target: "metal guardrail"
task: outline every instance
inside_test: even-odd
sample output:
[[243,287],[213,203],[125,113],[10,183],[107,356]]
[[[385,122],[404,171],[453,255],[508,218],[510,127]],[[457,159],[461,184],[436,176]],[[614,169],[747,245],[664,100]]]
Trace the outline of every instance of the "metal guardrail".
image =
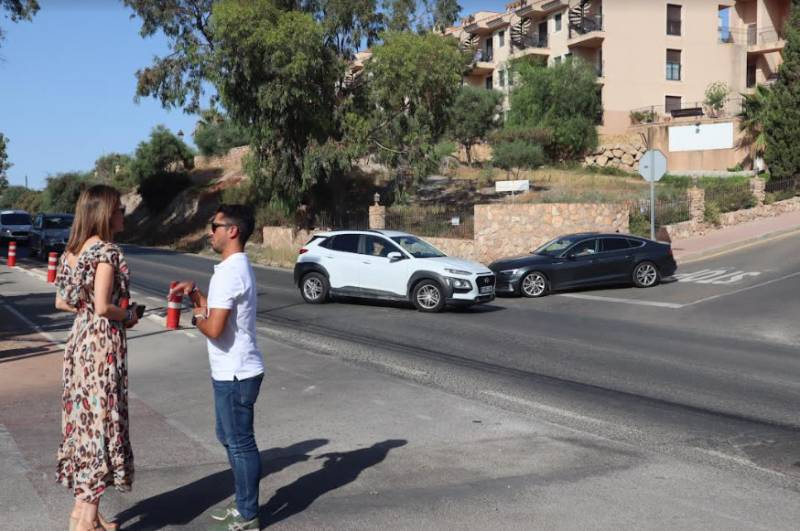
[[676,110],[693,109],[697,108],[702,109],[702,116],[712,118],[733,118],[741,112],[744,98],[738,96],[733,97],[729,97],[722,107],[717,109],[710,106],[704,101],[700,102],[681,102],[681,106],[667,109],[665,105],[657,105],[635,108],[630,111],[630,116],[632,124],[658,124],[667,122],[675,118],[671,113],[672,109]]
[[570,21],[569,26],[569,33],[568,38],[571,39],[576,38],[587,33],[598,31],[603,31],[603,15],[595,15],[593,16],[588,16],[580,17],[577,22],[574,21]]
[[474,207],[424,206],[394,206],[386,209],[386,229],[406,231],[420,236],[465,239],[474,239]]

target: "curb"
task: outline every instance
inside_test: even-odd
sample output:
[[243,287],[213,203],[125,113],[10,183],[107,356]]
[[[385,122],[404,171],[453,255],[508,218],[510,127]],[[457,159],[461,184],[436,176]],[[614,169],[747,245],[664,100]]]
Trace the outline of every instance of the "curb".
[[796,226],[789,229],[783,229],[767,233],[728,244],[725,244],[708,250],[688,254],[680,258],[676,258],[677,265],[684,265],[705,260],[761,244],[791,236],[796,234],[800,234],[800,227]]

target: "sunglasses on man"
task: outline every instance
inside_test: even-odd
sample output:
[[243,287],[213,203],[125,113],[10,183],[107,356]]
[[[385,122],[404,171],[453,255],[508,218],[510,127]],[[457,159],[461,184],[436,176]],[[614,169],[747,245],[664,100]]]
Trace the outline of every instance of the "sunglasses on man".
[[223,223],[211,222],[210,224],[212,232],[216,232],[216,230],[220,227],[227,227],[236,226],[235,224],[231,223]]

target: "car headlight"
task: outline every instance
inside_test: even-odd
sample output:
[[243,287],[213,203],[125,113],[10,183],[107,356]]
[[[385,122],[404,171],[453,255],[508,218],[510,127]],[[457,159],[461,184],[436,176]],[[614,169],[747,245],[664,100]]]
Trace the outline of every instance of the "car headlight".
[[517,274],[520,270],[518,269],[511,269],[507,270],[501,270],[499,273],[504,276],[513,276]]
[[472,289],[471,283],[467,280],[456,278],[448,277],[447,279],[453,288],[458,289]]
[[444,270],[450,274],[467,276],[471,275],[471,272],[462,270],[452,269],[448,268]]

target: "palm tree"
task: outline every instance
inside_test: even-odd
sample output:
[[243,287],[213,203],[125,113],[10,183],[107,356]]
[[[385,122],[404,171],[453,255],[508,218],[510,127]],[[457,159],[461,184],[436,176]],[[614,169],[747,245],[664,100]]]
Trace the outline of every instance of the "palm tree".
[[763,158],[766,148],[766,136],[764,130],[764,116],[770,94],[770,88],[765,85],[757,85],[755,91],[751,94],[743,94],[742,108],[737,117],[740,121],[739,128],[742,135],[736,146],[749,151],[746,161],[755,167],[756,161]]

